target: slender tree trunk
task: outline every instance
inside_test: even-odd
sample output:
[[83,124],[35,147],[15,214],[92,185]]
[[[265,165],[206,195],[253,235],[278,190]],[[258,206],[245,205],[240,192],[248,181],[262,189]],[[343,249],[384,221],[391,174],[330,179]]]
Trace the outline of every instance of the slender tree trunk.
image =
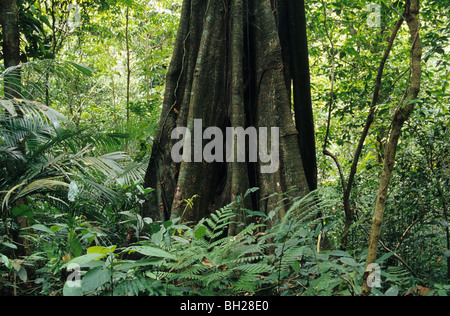
[[[303,195],[315,186],[315,171],[311,172],[309,181],[303,164],[315,166],[315,152],[310,152],[302,157],[300,148],[312,148],[314,134],[310,96],[310,92],[301,90],[309,88],[309,67],[307,60],[305,23],[296,24],[292,19],[298,19],[302,9],[292,0],[273,1],[269,0],[226,0],[222,1],[184,0],[180,23],[172,61],[167,74],[166,93],[158,133],[154,142],[152,156],[146,177],[146,185],[155,189],[155,202],[149,204],[148,215],[156,219],[166,219],[183,215],[183,220],[196,222],[211,211],[232,202],[238,195],[242,197],[249,188],[257,187],[261,189],[244,206],[265,211],[281,197],[272,196],[272,193],[286,193],[290,187],[297,187],[297,191],[291,194]],[[171,149],[179,140],[171,140],[171,134],[175,127],[185,127],[194,132],[194,120],[202,119],[202,131],[209,127],[219,127],[226,136],[226,127],[267,127],[269,131],[273,127],[280,127],[280,166],[275,173],[261,173],[262,162],[218,162],[208,163],[204,161],[175,163],[171,156]],[[296,115],[297,129],[294,121],[291,104],[291,80],[297,88],[295,108],[304,108]],[[289,34],[281,31],[292,25],[305,32],[303,36],[295,32]],[[185,212],[185,201],[199,194],[192,209]],[[302,121],[308,123],[303,133]],[[260,203],[261,198],[270,197],[264,203]],[[293,60],[296,67],[290,67]],[[290,11],[293,7],[297,13]],[[299,139],[305,140],[301,145]]]
[[126,35],[125,33],[126,41],[126,51],[127,73],[127,77],[126,98],[126,103],[127,125],[127,129],[129,132],[130,124],[130,95],[131,77],[131,73],[130,54],[129,33],[129,25],[130,13],[130,9],[129,5],[127,5],[126,14]]
[[[448,223],[449,219],[447,207],[447,202],[445,198],[444,192],[439,182],[438,184],[438,190],[441,201],[442,199],[442,204],[444,220]],[[448,225],[447,225],[445,230],[446,234],[446,241],[447,251],[450,251],[450,230]],[[447,283],[450,284],[450,258],[448,255],[447,258]]]
[[[130,44],[129,32],[130,16],[130,7],[127,3],[126,14],[126,27],[125,31],[126,49],[126,66],[127,72],[126,95],[126,129],[127,133],[130,133],[130,103],[131,75]],[[127,137],[125,144],[125,151],[129,152],[129,140]]]
[[[15,0],[0,0],[0,22],[2,27],[3,41],[3,56],[5,69],[20,65],[20,44],[19,21],[19,9]],[[9,99],[21,97],[21,77],[20,70],[16,69],[7,75],[4,82],[4,89],[5,97]]]
[[416,100],[420,91],[421,83],[421,67],[422,47],[420,35],[419,7],[419,0],[409,0],[406,6],[405,18],[410,31],[412,44],[411,53],[411,80],[408,94],[406,100],[400,104],[393,118],[389,141],[386,146],[383,170],[381,177],[380,185],[375,207],[369,243],[369,248],[367,260],[366,272],[364,276],[363,290],[363,294],[368,295],[372,291],[369,282],[372,271],[370,267],[375,263],[377,255],[377,250],[380,238],[384,212],[390,180],[391,180],[395,164],[396,153],[402,127],[414,111]]
[[351,169],[349,175],[347,185],[343,184],[343,201],[346,218],[344,230],[341,245],[344,250],[347,246],[348,236],[354,220],[354,213],[351,207],[350,202],[351,192],[353,188],[354,181],[362,151],[367,137],[374,120],[379,97],[383,75],[384,69],[387,62],[398,32],[405,21],[402,16],[396,23],[393,30],[389,41],[379,66],[372,101],[365,125],[352,161]]

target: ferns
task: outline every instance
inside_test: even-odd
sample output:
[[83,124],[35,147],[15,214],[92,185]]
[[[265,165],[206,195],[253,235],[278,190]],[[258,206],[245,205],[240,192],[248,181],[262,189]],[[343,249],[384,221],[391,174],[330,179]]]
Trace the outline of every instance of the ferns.
[[126,279],[119,283],[115,286],[112,295],[115,296],[138,296],[142,295],[151,296],[160,296],[164,294],[164,288],[161,282],[153,281],[143,275],[139,275],[132,278]]
[[[317,252],[317,243],[322,219],[317,215],[333,207],[335,201],[327,198],[322,192],[317,191],[303,197],[285,199],[283,202],[287,211],[285,217],[274,225],[271,218],[267,215],[265,222],[271,221],[270,225],[253,223],[246,226],[235,236],[229,236],[229,227],[236,224],[236,211],[245,212],[237,203],[233,203],[213,213],[194,227],[188,227],[179,223],[180,219],[174,219],[160,224],[152,223],[150,239],[128,248],[106,260],[105,269],[111,272],[111,277],[92,293],[110,295],[189,295],[193,296],[268,295],[360,295],[363,275],[365,271],[365,255],[353,256],[343,251]],[[408,274],[403,270],[390,268],[383,275],[389,285],[405,287],[408,280]],[[127,259],[136,253],[140,258],[136,260],[121,260],[120,257]],[[99,261],[91,263],[98,267]]]
[[[158,295],[234,295],[257,294],[278,291],[297,275],[298,269],[295,268],[295,263],[303,262],[306,267],[313,259],[315,246],[314,230],[310,228],[318,223],[316,219],[318,211],[331,203],[315,192],[308,196],[285,201],[289,207],[285,218],[271,229],[267,229],[266,225],[253,223],[245,226],[237,236],[228,236],[229,226],[236,224],[236,210],[239,206],[233,203],[213,213],[192,228],[177,224],[178,219],[161,224],[161,229],[152,235],[151,242],[125,249],[124,254],[135,251],[144,256],[144,260],[153,260],[154,264],[141,269],[137,260],[132,274],[137,277],[124,279],[115,285],[114,292],[132,295],[151,293]],[[162,292],[155,293],[154,288],[156,284],[158,289],[165,288]],[[142,279],[145,274],[146,280]]]

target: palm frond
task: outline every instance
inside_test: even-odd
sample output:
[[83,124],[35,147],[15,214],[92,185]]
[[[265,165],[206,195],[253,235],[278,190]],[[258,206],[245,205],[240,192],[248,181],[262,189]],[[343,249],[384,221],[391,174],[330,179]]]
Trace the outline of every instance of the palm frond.
[[21,144],[30,146],[34,148],[39,144],[48,140],[55,134],[54,130],[39,117],[28,115],[24,117],[12,119],[10,118],[5,119],[0,117],[0,125],[2,129],[0,132],[1,137],[5,145],[11,147],[17,147]]
[[[80,77],[91,77],[95,72],[91,69],[85,66],[69,61],[45,59],[46,60],[40,60],[32,61],[9,68],[0,74],[0,82],[8,77],[8,83],[10,87],[14,87],[14,91],[16,95],[20,95],[22,99],[31,100],[45,100],[46,93],[48,89],[50,78],[56,78],[68,82]],[[21,81],[19,85],[19,80]]]
[[10,162],[18,161],[25,161],[25,158],[23,154],[17,147],[13,147],[5,146],[0,145],[0,161],[12,161]]
[[104,202],[109,202],[111,203],[116,202],[119,196],[117,192],[111,189],[106,186],[91,180],[87,178],[82,178],[84,182],[87,186],[87,190],[91,195],[92,196],[97,196],[98,198],[97,200],[99,203]]
[[16,201],[24,197],[25,197],[34,192],[45,189],[47,190],[56,186],[68,187],[67,183],[51,179],[41,179],[32,182],[28,184],[25,182],[19,184],[15,186],[7,192],[2,202],[2,209],[4,210]]
[[131,163],[127,166],[125,167],[123,171],[118,177],[118,179],[122,179],[123,181],[122,180],[123,185],[131,185],[135,183],[142,183],[144,180],[145,175],[148,164],[148,160],[142,160],[144,161],[136,162],[136,161]]

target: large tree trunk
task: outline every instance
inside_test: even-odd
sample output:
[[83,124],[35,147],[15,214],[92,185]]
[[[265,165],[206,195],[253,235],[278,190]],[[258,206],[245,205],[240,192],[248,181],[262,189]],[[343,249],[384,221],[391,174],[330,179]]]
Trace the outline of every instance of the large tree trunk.
[[[175,46],[172,62],[168,71],[165,97],[160,124],[153,148],[152,156],[146,177],[146,185],[155,189],[155,202],[151,205],[147,215],[162,220],[172,217],[182,217],[184,221],[197,221],[213,210],[232,202],[238,195],[242,196],[249,188],[258,187],[259,192],[246,202],[245,206],[264,211],[281,197],[274,196],[261,203],[261,199],[276,193],[282,194],[292,187],[298,188],[290,194],[304,195],[316,186],[314,131],[309,86],[309,69],[306,40],[306,23],[304,17],[304,6],[298,6],[296,0],[226,0],[220,1],[184,0],[177,40]],[[267,127],[269,131],[274,127],[280,127],[279,151],[280,157],[280,167],[273,173],[261,173],[262,162],[217,162],[209,163],[204,160],[175,163],[171,156],[172,147],[180,141],[171,139],[172,131],[177,127],[186,127],[193,133],[196,120],[202,119],[202,131],[209,127],[219,127],[226,136],[226,127]],[[295,99],[294,107],[301,112],[296,115],[297,129],[293,117],[291,101],[292,78],[294,79]],[[186,209],[185,201],[196,195],[201,197],[194,200],[194,207]],[[304,166],[313,169],[306,173]],[[197,148],[193,147],[191,152],[195,153]]]
[[[19,11],[16,0],[0,0],[0,22],[2,27],[3,43],[3,56],[5,69],[16,66],[20,64],[20,44],[19,21]],[[20,98],[21,93],[20,92],[21,81],[20,70],[17,69],[6,76],[4,84],[4,92],[6,98]]]

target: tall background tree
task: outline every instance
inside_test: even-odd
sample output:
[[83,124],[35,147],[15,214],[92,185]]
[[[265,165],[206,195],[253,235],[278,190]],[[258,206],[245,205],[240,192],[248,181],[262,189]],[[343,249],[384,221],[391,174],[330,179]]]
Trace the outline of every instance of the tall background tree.
[[[304,195],[316,186],[315,153],[314,132],[309,84],[309,70],[304,6],[292,0],[274,1],[248,0],[206,1],[184,0],[177,39],[171,64],[168,71],[165,96],[159,128],[152,151],[152,157],[146,176],[146,185],[155,189],[156,202],[152,204],[150,215],[155,218],[183,217],[184,221],[197,221],[208,214],[208,210],[220,207],[243,195],[249,188],[258,187],[259,192],[246,202],[248,206],[265,212],[278,198],[273,193],[281,194],[293,187],[297,187],[295,194]],[[280,127],[280,167],[275,174],[260,174],[261,163],[238,163],[172,162],[171,149],[176,140],[171,140],[171,133],[175,127],[186,127],[193,131],[194,119],[202,119],[204,128],[215,126],[225,131],[225,127]],[[294,124],[291,100],[292,78],[294,89],[294,106],[296,117]],[[186,207],[185,201],[195,196],[200,196],[190,208]],[[260,200],[270,196],[263,204]]]
[[[19,20],[19,9],[15,0],[0,0],[0,21],[2,29],[2,33],[3,43],[2,47],[3,51],[3,56],[5,69],[16,66],[20,64],[20,43]],[[4,93],[6,98],[20,97],[20,70],[16,69],[5,78],[4,89]]]
[[[406,3],[404,17],[410,31],[411,41],[410,60],[410,84],[405,95],[396,110],[393,118],[388,141],[385,150],[385,155],[379,189],[375,205],[369,244],[367,260],[367,268],[363,286],[363,293],[367,295],[372,291],[368,281],[368,276],[372,271],[371,265],[375,264],[377,256],[378,245],[380,241],[381,231],[389,188],[395,166],[397,150],[403,126],[409,119],[415,109],[421,88],[422,76],[422,60],[423,50],[422,41],[420,33],[421,28],[419,16],[420,12],[420,4],[419,0],[413,0]],[[403,16],[398,24],[403,24]]]

